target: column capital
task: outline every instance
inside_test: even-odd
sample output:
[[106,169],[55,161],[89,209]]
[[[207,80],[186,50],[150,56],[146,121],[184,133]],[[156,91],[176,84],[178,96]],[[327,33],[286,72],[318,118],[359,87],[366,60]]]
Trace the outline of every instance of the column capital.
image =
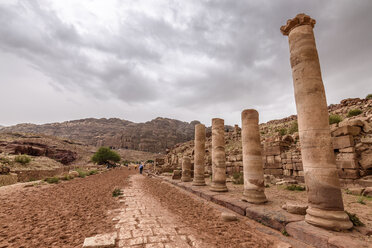
[[282,34],[286,36],[289,35],[290,31],[296,27],[303,25],[309,25],[313,27],[315,26],[316,20],[311,18],[311,17],[303,13],[299,13],[301,14],[298,14],[292,19],[287,20],[287,21],[286,25],[282,26],[281,26],[280,30]]

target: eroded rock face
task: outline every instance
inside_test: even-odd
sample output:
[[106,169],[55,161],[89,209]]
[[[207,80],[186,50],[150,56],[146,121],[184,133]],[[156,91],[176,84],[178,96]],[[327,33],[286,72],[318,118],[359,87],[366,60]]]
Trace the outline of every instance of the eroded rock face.
[[65,165],[69,164],[77,159],[77,153],[69,150],[61,149],[51,146],[44,144],[32,142],[22,142],[16,141],[7,143],[9,142],[2,142],[0,144],[2,150],[10,154],[24,154],[32,156],[45,156],[55,160]]
[[61,123],[54,123],[41,125],[29,124],[21,124],[10,127],[1,128],[0,132],[42,133],[44,134],[81,141],[89,145],[102,146],[107,146],[115,148],[120,148],[138,150],[150,152],[164,152],[167,148],[171,148],[178,143],[185,142],[193,139],[194,135],[194,126],[200,122],[194,121],[189,123],[167,118],[157,118],[148,122],[142,123],[135,123],[128,121],[115,118],[107,119],[104,118],[100,119],[89,118],[80,120],[69,121]]

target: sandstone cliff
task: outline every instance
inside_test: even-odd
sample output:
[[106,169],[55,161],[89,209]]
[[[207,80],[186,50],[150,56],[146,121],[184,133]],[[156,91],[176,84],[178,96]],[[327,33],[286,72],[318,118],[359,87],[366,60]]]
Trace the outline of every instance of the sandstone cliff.
[[116,118],[104,119],[106,118],[97,119],[93,118],[70,121],[59,123],[53,123],[41,125],[29,124],[19,124],[14,126],[1,128],[0,132],[4,133],[9,132],[43,134],[50,135],[73,140],[80,141],[86,144],[96,146],[109,146],[115,148],[138,150],[149,152],[162,152],[178,143],[185,142],[193,139],[194,131],[194,126],[200,122],[194,121],[189,123],[171,119],[159,117],[155,119],[144,123],[136,123]]

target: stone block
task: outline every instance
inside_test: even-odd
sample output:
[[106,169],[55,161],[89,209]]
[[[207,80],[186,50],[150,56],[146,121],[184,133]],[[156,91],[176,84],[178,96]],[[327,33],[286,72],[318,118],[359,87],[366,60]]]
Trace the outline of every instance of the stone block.
[[328,243],[328,248],[349,248],[353,247],[364,248],[371,248],[371,246],[366,242],[361,241],[355,238],[354,238],[347,236],[333,236],[329,238]]
[[333,132],[332,131],[332,136],[336,137],[346,135],[350,135],[354,136],[358,135],[361,131],[361,128],[358,126],[352,126],[346,125],[348,126],[344,126],[340,127]]
[[211,197],[212,202],[216,202],[215,203],[225,207],[235,212],[240,215],[245,215],[245,211],[246,209],[249,205],[249,203],[241,201],[224,194],[216,194]]
[[351,194],[356,195],[362,195],[362,194],[365,189],[360,187],[356,187],[354,188],[348,188],[348,192]]
[[355,152],[355,148],[353,147],[347,147],[349,148],[345,148],[339,149],[339,152],[346,153],[354,153]]
[[274,164],[275,162],[274,157],[276,156],[273,156],[269,155],[271,156],[266,156],[266,163],[269,164]]
[[281,150],[282,150],[280,146],[278,145],[272,146],[268,145],[267,146],[265,142],[264,149],[264,155],[268,156],[271,155],[279,155],[281,154]]
[[356,153],[340,153],[336,155],[336,164],[339,169],[357,169],[358,167],[357,161],[356,158],[357,158]]
[[277,175],[283,175],[283,169],[264,169],[264,174]]
[[294,166],[294,170],[301,171],[299,170],[303,170],[303,164],[301,163],[295,163]]
[[115,242],[117,237],[117,233],[115,232],[111,233],[105,234],[100,234],[93,237],[86,238],[84,241],[83,248],[111,248],[115,247]]
[[293,164],[292,163],[288,163],[285,165],[285,169],[293,170],[294,168]]
[[359,178],[359,172],[358,170],[350,169],[338,169],[338,173],[340,178],[347,179],[355,179]]
[[350,120],[351,119],[347,119],[345,120],[344,120],[339,123],[339,127],[350,126],[356,126],[363,127],[364,125],[362,120],[358,119],[354,119]]
[[288,223],[300,221],[304,219],[303,216],[291,214],[280,208],[268,205],[255,205],[251,204],[251,206],[246,209],[246,216],[263,224],[277,230],[282,231]]
[[348,147],[350,147],[354,146],[354,143],[353,136],[349,135],[345,136],[334,137],[332,138],[333,148],[336,149],[340,149]]
[[297,222],[293,222],[286,225],[286,230],[288,234],[292,237],[309,245],[319,248],[328,248],[328,239],[334,235],[331,232],[321,228],[313,226],[309,224],[304,221],[301,221]]
[[275,163],[281,163],[282,160],[280,155],[276,155],[275,157],[274,155],[274,159]]
[[180,170],[174,170],[172,175],[172,179],[175,180],[181,179],[182,173],[182,171]]
[[235,221],[237,220],[237,216],[236,215],[229,212],[224,212],[221,214],[221,218],[226,222]]
[[372,168],[372,151],[368,150],[361,153],[361,158],[359,162],[359,163],[363,168],[364,169],[366,170]]
[[280,163],[271,163],[273,164],[269,163],[266,163],[264,166],[265,169],[280,169],[282,168],[282,164]]
[[293,203],[287,202],[286,204],[281,207],[286,210],[288,212],[294,214],[302,215],[306,215],[306,209],[309,207],[305,204],[303,204]]
[[286,169],[284,170],[283,171],[283,175],[286,176],[291,176],[292,174],[292,170]]

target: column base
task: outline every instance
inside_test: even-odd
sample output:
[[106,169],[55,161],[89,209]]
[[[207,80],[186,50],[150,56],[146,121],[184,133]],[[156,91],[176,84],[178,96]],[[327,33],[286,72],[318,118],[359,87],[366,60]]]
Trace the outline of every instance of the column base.
[[195,180],[195,177],[192,184],[194,186],[206,186],[206,184],[204,178],[202,179],[204,180]]
[[190,182],[193,180],[191,178],[183,177],[181,177],[181,181],[184,182]]
[[305,221],[310,224],[316,226],[321,227],[326,229],[330,229],[336,231],[346,230],[352,228],[353,226],[352,222],[350,220],[348,215],[343,211],[338,211],[326,210],[310,207],[306,210],[307,213],[305,217]]
[[228,190],[227,186],[225,185],[227,184],[217,184],[212,182],[211,186],[210,187],[210,191],[219,192],[227,192]]
[[242,200],[245,201],[250,202],[248,203],[259,204],[265,203],[268,201],[264,192],[265,191],[249,190],[244,190]]

